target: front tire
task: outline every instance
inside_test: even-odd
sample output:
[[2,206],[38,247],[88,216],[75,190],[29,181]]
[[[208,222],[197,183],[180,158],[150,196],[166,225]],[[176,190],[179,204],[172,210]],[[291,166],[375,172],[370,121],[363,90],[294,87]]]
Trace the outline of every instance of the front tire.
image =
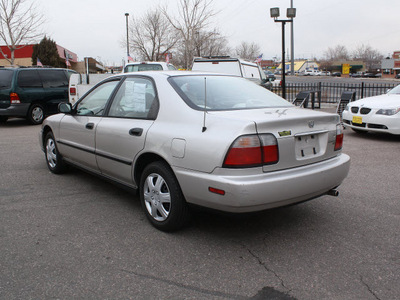
[[44,110],[42,106],[38,104],[33,104],[29,109],[27,117],[29,122],[33,125],[38,125],[42,123],[44,119],[45,114]]
[[54,136],[52,132],[48,132],[45,137],[45,156],[47,165],[50,171],[55,174],[61,174],[61,173],[65,172],[66,167],[61,155],[58,151]]
[[189,211],[178,182],[174,174],[170,168],[166,163],[158,161],[150,164],[145,168],[142,174],[140,184],[140,198],[142,206],[146,216],[153,226],[162,231],[172,231],[180,229],[186,225],[189,219]]
[[8,117],[6,116],[0,116],[0,123],[5,123],[8,119]]

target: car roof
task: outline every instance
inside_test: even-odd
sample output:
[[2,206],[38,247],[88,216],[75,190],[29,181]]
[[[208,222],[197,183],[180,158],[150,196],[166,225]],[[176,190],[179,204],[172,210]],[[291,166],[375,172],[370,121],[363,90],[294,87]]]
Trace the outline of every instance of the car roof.
[[212,76],[222,76],[235,77],[239,77],[241,76],[222,73],[213,72],[205,71],[190,71],[168,70],[160,70],[158,71],[143,71],[137,72],[121,73],[114,76],[112,77],[125,76],[133,76],[131,75],[140,76],[161,77],[167,77],[188,76],[197,76],[201,75]]

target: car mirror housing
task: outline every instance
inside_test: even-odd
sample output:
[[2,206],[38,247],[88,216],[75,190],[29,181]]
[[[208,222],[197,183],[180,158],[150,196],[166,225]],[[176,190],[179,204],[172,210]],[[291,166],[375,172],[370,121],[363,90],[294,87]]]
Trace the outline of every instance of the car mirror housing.
[[72,107],[71,103],[60,103],[58,106],[58,111],[59,113],[70,114],[72,113]]

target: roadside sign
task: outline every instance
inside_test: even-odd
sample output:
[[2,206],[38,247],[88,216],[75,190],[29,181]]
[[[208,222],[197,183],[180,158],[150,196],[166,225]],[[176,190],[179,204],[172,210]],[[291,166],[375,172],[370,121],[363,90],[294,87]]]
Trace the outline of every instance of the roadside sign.
[[342,74],[347,75],[350,73],[350,64],[342,64]]

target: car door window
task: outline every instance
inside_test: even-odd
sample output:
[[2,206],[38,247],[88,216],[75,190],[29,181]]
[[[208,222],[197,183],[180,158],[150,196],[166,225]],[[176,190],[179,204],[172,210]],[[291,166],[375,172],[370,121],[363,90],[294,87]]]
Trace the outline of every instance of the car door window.
[[109,111],[108,116],[113,117],[135,118],[142,119],[155,119],[158,109],[158,103],[154,86],[151,80],[144,78],[127,78],[122,84],[115,97]]
[[37,70],[23,70],[19,72],[18,77],[18,86],[22,88],[42,88],[42,82],[38,74]]
[[38,71],[42,80],[44,89],[45,88],[46,88],[68,87],[68,79],[63,70],[49,70],[44,69]]
[[118,84],[120,80],[113,80],[115,81],[110,81],[103,84],[99,86],[91,92],[83,99],[78,103],[76,107],[77,115],[102,116],[106,105],[115,88]]

